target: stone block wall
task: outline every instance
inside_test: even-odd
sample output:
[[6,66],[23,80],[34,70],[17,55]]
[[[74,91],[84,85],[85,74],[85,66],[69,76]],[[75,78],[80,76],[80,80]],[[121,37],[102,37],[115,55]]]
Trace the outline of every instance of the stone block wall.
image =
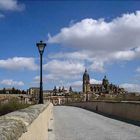
[[95,101],[91,102],[87,102],[75,103],[71,103],[70,105],[83,108],[90,110],[96,111],[110,115],[111,115],[125,119],[136,121],[140,122],[140,102],[120,102],[104,101]]
[[53,107],[52,103],[45,103],[47,104],[42,104],[30,106],[30,107],[13,112],[0,117],[0,140],[48,140],[48,131],[49,123],[52,117],[53,113]]

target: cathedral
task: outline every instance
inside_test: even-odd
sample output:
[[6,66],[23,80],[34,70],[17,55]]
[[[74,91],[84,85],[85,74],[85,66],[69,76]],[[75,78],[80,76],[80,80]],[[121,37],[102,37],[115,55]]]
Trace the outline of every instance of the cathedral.
[[86,69],[83,75],[83,93],[87,93],[102,94],[118,94],[123,93],[125,92],[123,88],[119,88],[118,86],[112,84],[112,82],[110,85],[109,81],[105,75],[104,77],[101,84],[90,84],[90,77]]

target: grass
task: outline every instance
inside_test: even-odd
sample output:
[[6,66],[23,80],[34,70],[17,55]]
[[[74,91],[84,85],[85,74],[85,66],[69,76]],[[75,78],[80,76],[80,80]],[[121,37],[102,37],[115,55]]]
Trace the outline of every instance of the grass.
[[8,102],[6,103],[0,104],[0,116],[14,111],[21,109],[26,108],[30,106],[30,104],[20,103],[18,99],[14,98],[12,99]]

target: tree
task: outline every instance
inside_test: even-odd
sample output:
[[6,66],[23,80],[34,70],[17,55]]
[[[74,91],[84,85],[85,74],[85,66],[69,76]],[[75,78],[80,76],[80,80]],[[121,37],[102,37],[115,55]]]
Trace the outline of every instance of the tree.
[[26,94],[26,91],[22,90],[21,94],[22,92],[22,94]]
[[12,94],[15,94],[15,88],[13,86],[12,90]]
[[0,90],[0,94],[3,94],[3,90]]
[[6,90],[7,89],[3,88],[3,94],[6,94]]

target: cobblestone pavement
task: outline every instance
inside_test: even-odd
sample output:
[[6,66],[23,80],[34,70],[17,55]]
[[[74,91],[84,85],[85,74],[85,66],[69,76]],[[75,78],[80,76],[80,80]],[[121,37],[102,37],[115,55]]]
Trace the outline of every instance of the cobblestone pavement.
[[66,106],[55,106],[54,109],[54,126],[55,140],[140,140],[140,127],[123,122],[113,119],[105,117],[101,115],[79,108]]

